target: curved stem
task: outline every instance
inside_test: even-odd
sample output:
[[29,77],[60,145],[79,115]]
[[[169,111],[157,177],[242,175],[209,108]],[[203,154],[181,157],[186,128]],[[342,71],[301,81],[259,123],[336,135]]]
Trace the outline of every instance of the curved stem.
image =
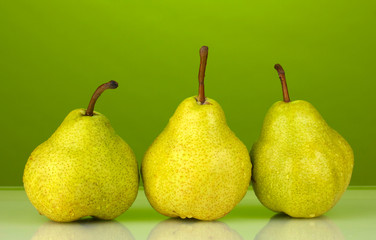
[[94,93],[89,103],[88,107],[86,111],[85,116],[93,116],[94,107],[97,100],[102,93],[107,89],[115,89],[118,87],[118,83],[115,81],[112,80],[99,86]]
[[198,101],[202,104],[204,104],[205,103],[205,99],[204,82],[205,73],[207,61],[208,53],[208,47],[206,46],[202,46],[200,49],[200,65],[198,78],[199,80],[199,86]]
[[290,102],[290,98],[289,95],[286,81],[285,74],[284,70],[280,64],[275,64],[274,68],[277,70],[282,86],[283,94],[283,99],[285,103]]

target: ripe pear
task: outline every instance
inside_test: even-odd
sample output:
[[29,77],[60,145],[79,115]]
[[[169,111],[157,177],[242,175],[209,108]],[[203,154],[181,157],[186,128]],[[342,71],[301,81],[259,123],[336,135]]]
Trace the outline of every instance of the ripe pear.
[[245,146],[228,127],[223,110],[215,100],[205,97],[204,90],[204,79],[208,49],[205,45],[200,49],[199,94],[185,99],[179,106],[166,127],[147,150],[142,163],[142,171],[145,193],[152,207],[160,213],[170,217],[191,218],[202,220],[214,220],[224,216],[232,210],[245,195],[250,182],[251,172],[251,164],[248,152]]
[[328,125],[317,110],[308,102],[300,100],[290,102],[284,71],[281,66],[275,65],[282,83],[284,101],[276,102],[269,110],[264,120],[259,140],[254,144],[251,153],[253,168],[252,184],[256,195],[263,205],[276,212],[284,212],[292,217],[309,218],[320,216],[332,208],[338,201],[346,189],[350,181],[354,162],[353,150],[343,137]]
[[37,147],[31,154],[26,164],[23,179],[25,190],[30,201],[41,214],[56,222],[67,222],[74,221],[86,216],[90,216],[107,220],[115,218],[127,210],[134,201],[138,192],[139,177],[137,163],[133,151],[115,132],[107,118],[99,112],[94,112],[94,106],[97,99],[104,90],[117,88],[118,84],[114,80],[100,86],[95,92],[86,111],[82,108],[71,111],[59,127],[49,139]]

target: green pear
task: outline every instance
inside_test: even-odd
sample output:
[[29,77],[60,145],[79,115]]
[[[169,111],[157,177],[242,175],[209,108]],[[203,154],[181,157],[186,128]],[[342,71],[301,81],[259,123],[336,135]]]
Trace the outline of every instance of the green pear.
[[251,153],[253,168],[252,182],[255,193],[263,205],[276,212],[283,212],[293,217],[308,218],[320,216],[332,208],[338,201],[346,189],[351,178],[354,160],[353,151],[345,139],[328,125],[319,113],[310,103],[300,100],[290,102],[284,71],[279,64],[275,65],[282,83],[284,101],[276,102],[269,110],[265,117],[259,140],[253,146]]
[[222,217],[231,211],[245,195],[250,182],[251,172],[251,164],[248,152],[245,146],[228,127],[223,110],[217,102],[204,96],[204,79],[208,49],[205,45],[200,50],[199,92],[198,96],[189,97],[180,104],[166,127],[147,150],[142,163],[142,171],[145,193],[151,205],[160,213],[169,217],[192,218],[203,220],[213,220]]
[[104,90],[117,88],[118,84],[114,80],[100,86],[95,92],[86,111],[82,109],[77,109],[70,112],[63,122],[51,137],[32,152],[26,164],[23,179],[25,190],[30,201],[41,214],[56,222],[70,222],[86,216],[92,216],[104,220],[114,219],[128,209],[134,201],[138,192],[139,177],[137,164],[134,153],[128,145],[116,134],[109,121],[104,115],[93,111],[96,100]]

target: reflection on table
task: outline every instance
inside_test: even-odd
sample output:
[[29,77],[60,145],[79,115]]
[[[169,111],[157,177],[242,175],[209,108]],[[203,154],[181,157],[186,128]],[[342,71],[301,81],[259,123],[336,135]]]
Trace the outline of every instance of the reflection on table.
[[300,239],[311,240],[323,240],[327,239],[336,240],[340,240],[345,239],[341,231],[328,217],[324,216],[308,219],[296,218],[292,218],[284,214],[275,214],[270,220],[265,227],[261,229],[259,233],[256,235],[255,240],[267,240],[271,239],[288,240]]
[[79,221],[68,223],[58,223],[50,221],[42,225],[33,236],[32,240],[52,239],[56,240],[77,239],[84,239],[97,240],[101,239],[112,240],[118,239],[127,240],[134,240],[133,236],[125,226],[120,223],[116,221],[104,221],[93,219],[85,219]]
[[184,240],[186,239],[189,240],[197,239],[202,240],[238,240],[243,239],[236,231],[228,227],[225,223],[217,221],[202,221],[190,219],[168,219],[161,222],[155,226],[149,235],[148,240],[177,240],[175,239]]

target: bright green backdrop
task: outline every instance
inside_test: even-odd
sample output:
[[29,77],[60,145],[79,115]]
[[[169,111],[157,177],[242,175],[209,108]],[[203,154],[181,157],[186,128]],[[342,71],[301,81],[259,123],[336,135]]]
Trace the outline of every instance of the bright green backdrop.
[[375,97],[376,77],[376,1],[365,0],[351,1],[336,0],[282,1],[277,0],[259,1],[218,1],[192,0],[188,1],[62,0],[53,1],[41,0],[2,0],[0,4],[0,68],[1,90],[0,147],[0,185],[22,185],[22,172],[28,156],[35,147],[49,137],[71,110],[87,106],[92,93],[99,84],[113,79],[118,81],[120,86],[117,90],[106,92],[99,100],[96,109],[107,116],[118,133],[132,146],[140,162],[146,149],[162,130],[179,103],[185,98],[197,94],[198,52],[200,46],[205,44],[210,47],[206,78],[206,94],[220,102],[226,114],[229,125],[249,149],[258,137],[263,118],[268,108],[282,97],[279,80],[273,66],[277,62],[285,66],[291,99],[305,99],[315,105],[330,125],[343,135],[353,147],[355,154],[355,166],[351,185],[375,185],[376,127]]

